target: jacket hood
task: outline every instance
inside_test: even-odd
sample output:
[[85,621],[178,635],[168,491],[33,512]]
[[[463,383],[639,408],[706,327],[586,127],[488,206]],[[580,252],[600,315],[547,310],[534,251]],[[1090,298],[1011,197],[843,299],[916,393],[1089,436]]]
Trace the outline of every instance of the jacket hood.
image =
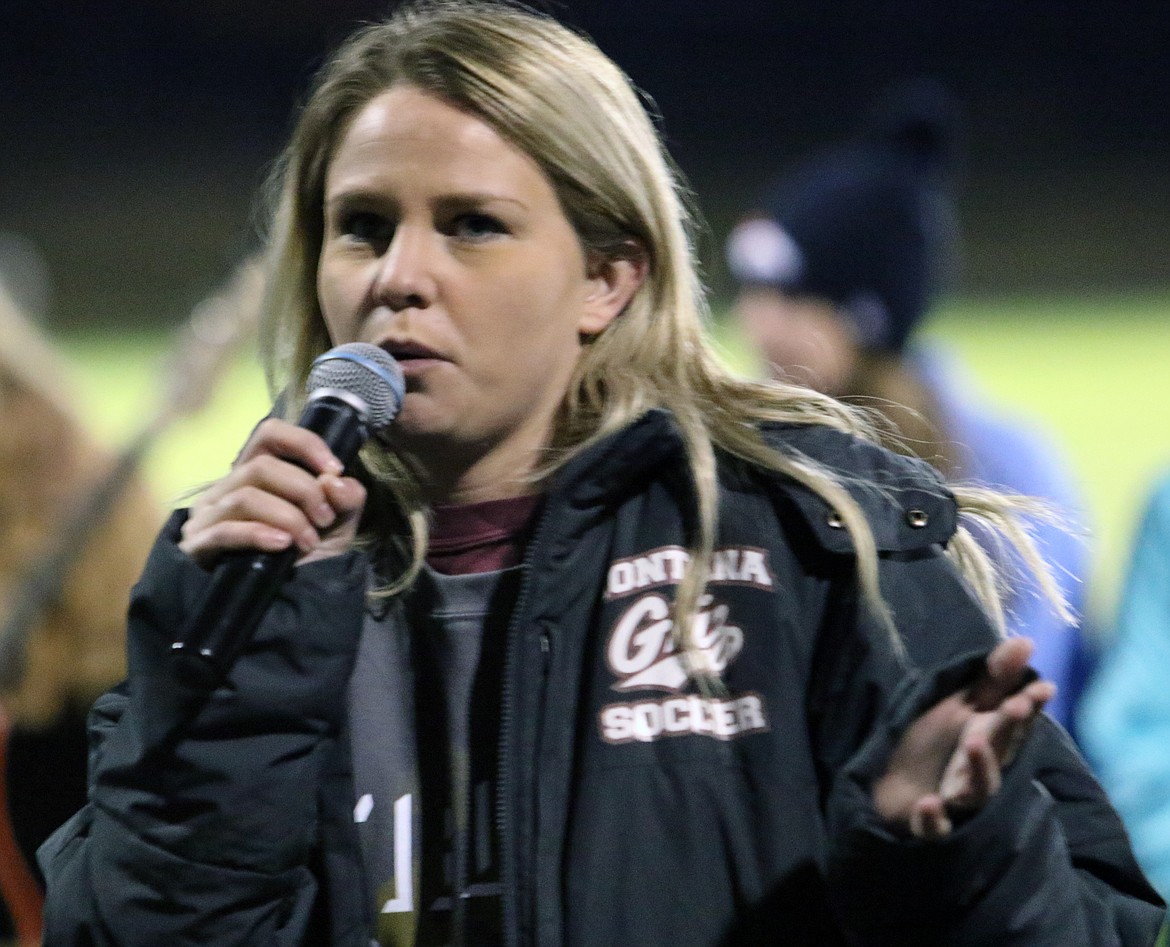
[[[923,460],[899,454],[863,438],[820,425],[768,425],[764,434],[770,445],[783,452],[822,467],[834,474],[867,516],[879,552],[904,552],[935,544],[945,545],[958,528],[958,510],[955,498],[936,469]],[[809,489],[784,477],[784,485],[827,551],[844,553],[853,552],[852,541],[829,503]]]
[[[955,499],[936,470],[923,460],[900,455],[863,438],[822,425],[768,424],[762,429],[767,443],[778,451],[824,469],[836,477],[866,514],[879,552],[907,551],[935,544],[946,544],[959,525]],[[608,505],[637,490],[644,482],[685,460],[685,443],[672,413],[664,409],[652,409],[622,430],[600,440],[571,460],[558,474],[552,492],[570,494],[575,506]],[[830,504],[808,488],[779,473],[755,471],[772,488],[791,498],[826,551],[847,554],[853,552],[853,543]]]

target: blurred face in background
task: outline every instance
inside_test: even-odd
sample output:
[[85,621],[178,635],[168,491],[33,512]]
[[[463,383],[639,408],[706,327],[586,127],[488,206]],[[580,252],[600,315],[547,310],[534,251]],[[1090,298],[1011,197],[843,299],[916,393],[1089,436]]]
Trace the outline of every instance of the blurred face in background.
[[860,350],[852,325],[838,314],[833,304],[819,298],[789,296],[772,287],[750,287],[741,291],[734,304],[733,313],[751,345],[766,363],[770,376],[782,381],[803,385],[834,396],[849,394],[848,388],[857,366]]

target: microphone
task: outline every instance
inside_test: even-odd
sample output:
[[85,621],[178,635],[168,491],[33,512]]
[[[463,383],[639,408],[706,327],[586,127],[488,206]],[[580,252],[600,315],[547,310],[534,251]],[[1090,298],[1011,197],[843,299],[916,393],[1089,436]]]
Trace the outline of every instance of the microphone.
[[[181,681],[208,690],[226,676],[229,668],[251,637],[301,553],[295,544],[279,552],[233,552],[225,554],[213,572],[210,586],[179,638],[171,646],[172,670]],[[404,377],[396,361],[382,349],[367,343],[348,343],[331,349],[313,361],[306,384],[307,402],[297,424],[318,434],[342,463],[348,466],[369,436],[389,426],[400,408],[405,391]]]

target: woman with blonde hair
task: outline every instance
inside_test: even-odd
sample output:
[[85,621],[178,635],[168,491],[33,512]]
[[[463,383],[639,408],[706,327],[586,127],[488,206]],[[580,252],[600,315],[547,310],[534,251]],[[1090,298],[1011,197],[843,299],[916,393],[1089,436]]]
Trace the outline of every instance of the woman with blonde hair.
[[[125,676],[125,617],[130,588],[144,564],[163,512],[142,476],[132,474],[111,490],[102,484],[116,457],[96,440],[78,411],[70,386],[71,367],[35,322],[17,304],[0,278],[0,612],[0,776],[4,781],[0,832],[9,832],[30,864],[37,846],[86,799],[86,711],[97,697]],[[19,874],[15,851],[5,848],[7,864],[0,888],[15,927],[37,923],[22,920],[18,894],[8,881]],[[0,910],[0,937],[8,932],[8,920]]]
[[[445,0],[409,4],[355,35],[322,70],[279,169],[268,301],[270,370],[283,410],[257,427],[231,472],[170,521],[130,606],[130,682],[96,705],[92,801],[42,849],[50,943],[490,944],[975,943],[1148,942],[1162,915],[1106,799],[1040,711],[1053,689],[1027,672],[1027,643],[996,639],[996,577],[957,520],[964,511],[1011,529],[1010,504],[988,493],[957,497],[924,465],[878,448],[854,413],[824,395],[733,378],[709,352],[683,192],[645,108],[623,73],[591,43],[548,18],[509,4]],[[291,550],[299,564],[235,662],[207,693],[187,692],[167,654],[218,564],[236,552]],[[400,413],[347,470],[313,432],[291,423],[313,358],[354,341],[375,345],[398,360],[406,385]]]

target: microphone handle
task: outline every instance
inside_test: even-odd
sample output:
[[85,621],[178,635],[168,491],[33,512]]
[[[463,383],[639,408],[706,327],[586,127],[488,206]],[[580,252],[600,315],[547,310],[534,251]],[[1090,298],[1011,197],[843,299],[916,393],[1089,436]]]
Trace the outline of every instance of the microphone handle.
[[[177,679],[200,689],[210,689],[225,677],[236,659],[251,638],[301,553],[296,544],[276,553],[247,551],[225,553],[214,568],[210,584],[196,611],[171,647],[171,667]],[[344,398],[330,393],[311,398],[298,421],[299,425],[319,434],[340,461],[348,466],[365,440],[367,432],[359,412]]]

